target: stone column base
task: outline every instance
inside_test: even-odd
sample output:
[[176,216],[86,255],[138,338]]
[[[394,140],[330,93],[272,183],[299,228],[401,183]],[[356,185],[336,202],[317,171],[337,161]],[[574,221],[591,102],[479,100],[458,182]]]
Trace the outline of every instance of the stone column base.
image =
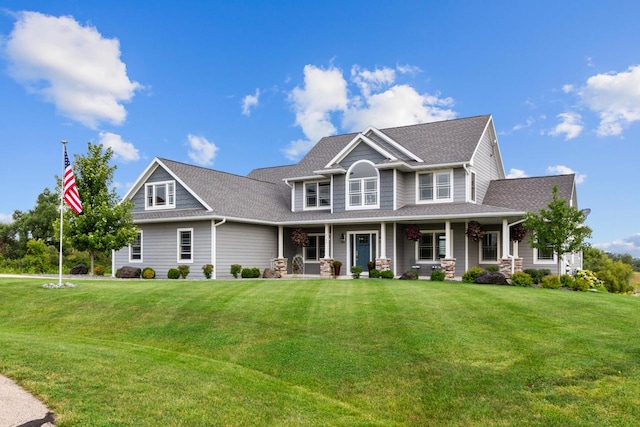
[[[502,258],[500,262],[500,272],[505,275],[506,278],[510,278],[512,273],[511,270],[511,258]],[[523,272],[523,258],[514,258],[514,272]]]
[[334,272],[333,265],[332,266],[333,259],[331,258],[324,258],[320,259],[320,276],[323,277],[332,277]]
[[455,278],[455,270],[456,260],[455,258],[445,259],[447,258],[442,258],[441,260],[440,258],[441,268],[442,270],[445,274],[445,280],[454,280]]
[[280,277],[284,277],[287,276],[287,269],[288,259],[286,258],[277,258],[275,259],[274,260],[274,270],[275,272],[280,274]]
[[380,271],[384,271],[391,270],[391,259],[389,258],[377,258],[375,261],[375,268]]

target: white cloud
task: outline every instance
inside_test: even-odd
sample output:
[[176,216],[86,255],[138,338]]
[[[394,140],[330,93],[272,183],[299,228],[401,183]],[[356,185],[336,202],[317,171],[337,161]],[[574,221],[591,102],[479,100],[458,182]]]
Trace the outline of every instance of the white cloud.
[[364,97],[367,98],[370,96],[371,90],[378,90],[391,84],[394,82],[396,77],[394,69],[386,67],[372,71],[364,69],[360,69],[359,65],[353,65],[351,72],[352,80],[360,89]]
[[582,118],[580,114],[573,112],[566,112],[558,115],[557,117],[561,119],[561,123],[557,125],[554,129],[548,133],[553,136],[565,135],[565,140],[569,140],[578,137],[581,133],[583,129]]
[[569,84],[565,84],[564,86],[563,84],[562,91],[565,93],[569,93],[573,91],[574,89],[573,85]]
[[242,115],[250,116],[252,108],[258,106],[259,102],[260,90],[256,89],[255,95],[248,95],[243,98],[242,105]]
[[593,246],[597,248],[611,253],[624,254],[629,254],[636,258],[640,258],[640,232],[633,235],[623,239],[616,240],[612,242],[608,243],[601,243],[593,244]]
[[136,161],[140,159],[139,152],[132,143],[123,141],[120,135],[108,132],[100,132],[99,135],[100,138],[99,143],[103,145],[106,148],[112,148],[115,157],[120,159],[125,162]]
[[506,176],[507,179],[523,178],[528,177],[528,176],[525,171],[519,169],[513,168],[511,168],[509,172]]
[[531,117],[529,117],[524,124],[522,123],[516,124],[512,129],[513,131],[517,131],[522,129],[530,127],[536,121]]
[[4,45],[4,52],[9,62],[9,72],[14,79],[22,84],[31,92],[42,95],[47,102],[53,103],[60,114],[95,129],[103,121],[118,125],[123,123],[127,113],[122,103],[132,99],[136,90],[142,89],[140,84],[129,79],[126,72],[126,66],[120,59],[119,40],[103,38],[96,28],[91,26],[83,26],[69,16],[56,17],[34,12],[22,12],[17,15],[18,19]]
[[640,120],[640,64],[629,67],[625,72],[599,74],[588,78],[586,85],[577,92],[586,106],[600,115],[600,123],[597,131],[598,135],[603,136],[620,135],[629,124]]
[[547,173],[563,175],[568,174],[575,174],[576,184],[582,184],[586,180],[587,174],[580,174],[568,167],[563,165],[557,165],[555,166],[551,166],[547,167]]
[[189,134],[187,144],[189,148],[188,153],[189,158],[195,163],[202,166],[209,166],[213,165],[213,161],[219,148],[212,142],[209,142],[206,138]]
[[8,224],[13,222],[13,218],[12,214],[4,214],[0,213],[0,223],[3,223]]

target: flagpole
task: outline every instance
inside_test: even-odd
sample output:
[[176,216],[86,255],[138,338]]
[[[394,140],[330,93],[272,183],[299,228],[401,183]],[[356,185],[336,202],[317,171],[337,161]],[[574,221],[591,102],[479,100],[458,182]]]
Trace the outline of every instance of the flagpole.
[[59,286],[62,287],[62,275],[63,253],[62,251],[63,247],[63,223],[64,201],[64,186],[65,166],[65,162],[66,140],[62,140],[61,143],[63,148],[62,153],[62,167],[61,182],[60,205],[60,230],[59,253]]

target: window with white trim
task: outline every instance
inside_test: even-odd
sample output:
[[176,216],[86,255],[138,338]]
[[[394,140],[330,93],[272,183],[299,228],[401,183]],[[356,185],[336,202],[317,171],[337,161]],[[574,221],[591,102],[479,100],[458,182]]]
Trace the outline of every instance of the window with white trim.
[[305,183],[305,208],[328,208],[331,206],[330,191],[330,182],[317,182]]
[[129,262],[142,262],[143,259],[142,254],[142,229],[137,233],[136,237],[129,247]]
[[325,241],[324,234],[308,234],[309,244],[308,246],[304,248],[304,261],[318,261],[324,256],[325,252]]
[[417,174],[417,196],[418,202],[438,202],[453,201],[453,192],[452,188],[453,182],[453,170],[448,170],[446,171],[437,171]]
[[193,228],[186,228],[182,229],[177,229],[177,253],[178,257],[177,258],[178,263],[193,262]]
[[347,209],[358,209],[379,208],[379,177],[378,172],[371,162],[367,161],[360,161],[352,165],[347,174],[348,189],[347,202]]
[[534,264],[553,264],[557,263],[557,258],[552,248],[549,248],[542,250],[534,248]]
[[421,231],[422,234],[420,239],[416,243],[416,260],[424,262],[435,262],[446,257],[446,236],[444,231]]
[[499,258],[499,248],[498,244],[499,240],[499,231],[487,231],[481,241],[480,248],[480,262],[497,262]]
[[175,208],[175,181],[166,181],[164,182],[149,183],[145,184],[145,209],[149,210],[152,209],[160,209]]

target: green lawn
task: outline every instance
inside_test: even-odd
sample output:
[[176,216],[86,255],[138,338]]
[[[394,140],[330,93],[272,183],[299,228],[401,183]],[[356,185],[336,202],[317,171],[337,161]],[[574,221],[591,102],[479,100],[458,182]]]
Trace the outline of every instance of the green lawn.
[[618,295],[419,281],[378,280],[240,281],[77,281],[78,288],[42,289],[45,280],[0,278],[0,372],[22,384],[54,410],[59,426],[353,425],[504,426],[637,426],[640,416],[640,298]]

